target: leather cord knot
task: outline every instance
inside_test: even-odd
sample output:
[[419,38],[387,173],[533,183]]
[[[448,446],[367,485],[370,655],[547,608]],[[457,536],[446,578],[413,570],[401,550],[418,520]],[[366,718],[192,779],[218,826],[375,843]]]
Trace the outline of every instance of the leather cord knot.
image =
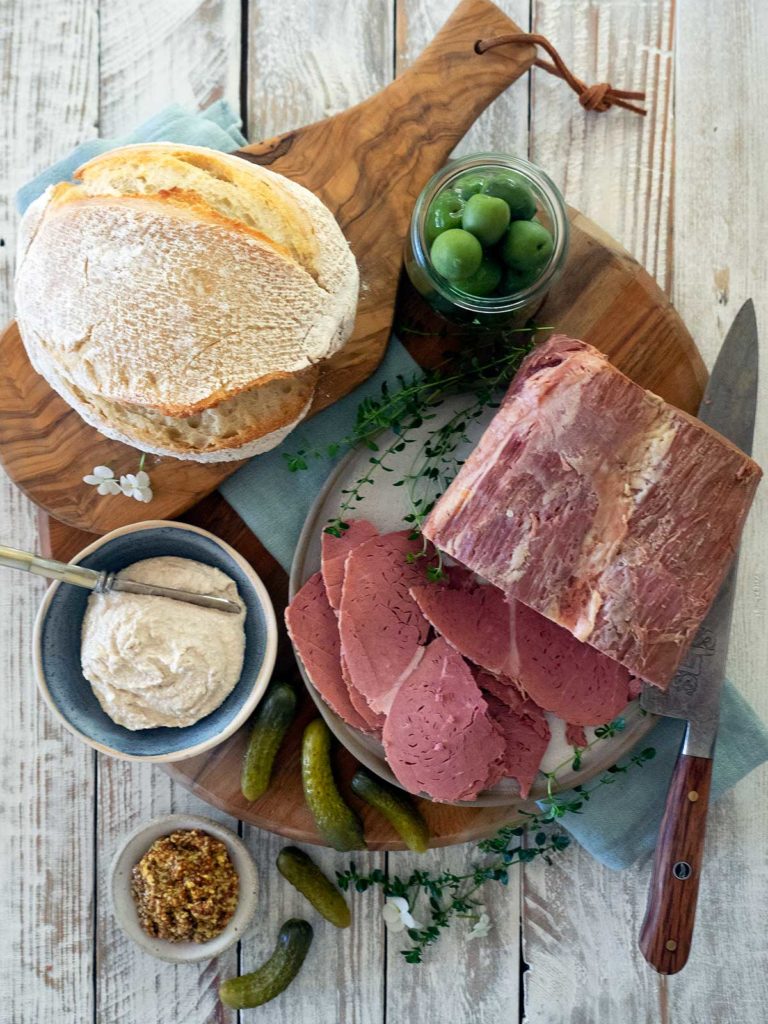
[[538,58],[534,62],[535,66],[565,81],[579,97],[579,101],[584,109],[598,113],[605,112],[614,105],[646,117],[646,109],[628,101],[645,99],[645,92],[615,89],[609,83],[600,83],[589,86],[571,72],[554,46],[546,37],[537,34],[521,32],[480,40],[475,45],[475,51],[480,54],[498,46],[512,44],[531,44],[543,48],[552,59],[552,63]]
[[607,83],[599,83],[587,87],[579,94],[579,101],[582,107],[589,111],[602,112],[610,109],[611,103],[607,95],[612,92],[612,87]]

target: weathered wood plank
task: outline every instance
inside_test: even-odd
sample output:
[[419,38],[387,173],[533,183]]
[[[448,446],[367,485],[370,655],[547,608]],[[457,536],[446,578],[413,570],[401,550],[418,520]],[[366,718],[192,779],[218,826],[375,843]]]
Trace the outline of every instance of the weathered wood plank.
[[[250,0],[248,39],[248,137],[254,141],[315,120],[348,107],[383,87],[392,77],[393,30],[393,6],[375,1],[316,4],[308,0],[286,0],[278,5],[271,0]],[[343,1021],[347,1024],[382,1024],[384,1017],[384,933],[379,911],[371,897],[357,897],[353,904],[353,927],[341,932],[323,920],[277,872],[273,861],[287,841],[246,825],[243,833],[260,867],[262,913],[257,926],[241,945],[241,969],[245,972],[259,965],[271,952],[281,924],[291,916],[306,917],[315,929],[315,940],[300,975],[287,992],[269,1006],[269,1021],[291,1024],[295,1021],[318,1022]],[[349,855],[314,849],[308,851],[331,877],[348,863]],[[361,871],[384,865],[383,854],[354,854]]]
[[[220,1006],[217,995],[218,981],[237,972],[236,947],[210,963],[176,966],[162,963],[141,952],[123,935],[112,915],[108,889],[109,863],[121,838],[139,823],[169,812],[191,812],[211,817],[236,830],[238,824],[173,783],[159,768],[98,757],[96,883],[97,1020],[106,1024],[134,1024],[162,1017],[163,1024],[198,1024],[234,1022],[236,1015]],[[123,132],[174,101],[195,109],[225,96],[237,111],[239,104],[240,6],[237,0],[184,0],[180,3],[144,1],[128,6],[118,0],[101,0],[100,126],[103,136]]]
[[671,224],[672,154],[672,68],[673,0],[627,3],[621,0],[533,0],[533,30],[549,37],[576,75],[589,84],[607,81],[619,88],[646,91],[647,118],[615,109],[605,114],[585,113],[566,84],[540,70],[532,73],[530,156],[560,185],[568,201],[607,230],[630,251],[663,286],[669,287],[668,254]]
[[[675,108],[676,119],[673,298],[694,332],[706,360],[711,365],[729,325],[744,299],[754,297],[764,354],[768,314],[768,268],[756,254],[764,250],[768,229],[768,206],[763,169],[768,159],[768,137],[762,128],[768,96],[768,7],[760,0],[749,0],[728,9],[712,0],[703,3],[687,0],[678,6]],[[740,1024],[763,1019],[768,999],[765,920],[768,915],[768,810],[765,799],[768,770],[764,765],[717,805],[710,821],[697,927],[689,967],[669,981],[669,1019],[676,1024],[704,1018],[717,1024]],[[763,484],[745,529],[728,673],[764,719],[768,719],[768,636],[764,627],[768,613],[768,494]],[[764,468],[768,463],[768,411],[764,401],[759,411],[753,452]],[[763,357],[759,396],[768,396],[768,365]]]
[[278,4],[271,0],[249,0],[248,61],[248,139],[257,141],[346,109],[383,87],[392,77],[393,27],[393,5],[377,0],[336,0],[332,3],[314,3],[309,0],[287,0]]
[[[765,141],[753,130],[767,97],[765,86],[753,88],[766,57],[765,43],[744,47],[743,39],[764,40],[765,26],[758,26],[758,2],[741,8],[744,24],[736,31],[730,16],[714,4],[678,3],[674,151],[670,102],[673,5],[539,2],[535,5],[536,29],[550,35],[583,78],[649,89],[649,117],[644,124],[630,115],[569,115],[549,94],[562,86],[538,76],[533,98],[533,156],[565,185],[566,197],[618,237],[668,286],[710,365],[739,303],[753,293],[765,321],[766,270],[752,255],[768,228],[768,210],[754,170],[765,160]],[[649,879],[648,863],[620,874],[609,873],[582,851],[575,848],[549,868],[537,863],[526,867],[524,883],[524,956],[531,968],[526,975],[526,1020],[534,1024],[587,1024],[602,1019],[729,1024],[760,1019],[766,1001],[764,922],[768,894],[767,817],[762,797],[767,772],[762,768],[712,809],[693,952],[686,970],[666,982],[645,965],[636,945]],[[762,683],[768,664],[768,644],[764,631],[766,581],[765,496],[759,496],[747,527],[729,673],[765,716],[766,699]],[[765,461],[767,441],[764,410],[760,418],[755,453]]]
[[241,15],[239,0],[145,0],[129,4],[107,0],[100,4],[100,87],[99,120],[100,134],[107,137],[130,130],[171,102],[177,102],[191,109],[201,108],[218,99],[226,99],[236,111],[239,107]]
[[[0,718],[0,786],[3,808],[0,835],[0,1017],[8,1022],[91,1020],[93,822],[92,817],[93,755],[58,725],[36,692],[30,656],[33,619],[45,587],[32,577],[6,572],[0,587],[0,676],[3,681],[3,712]],[[4,320],[12,315],[12,280],[16,217],[13,198],[17,187],[74,144],[93,135],[96,116],[97,25],[96,4],[90,0],[59,0],[31,5],[5,5],[0,32],[3,58],[0,73],[0,105],[5,117],[0,146],[0,311]],[[0,474],[0,520],[3,542],[23,548],[36,548],[36,509]]]
[[[446,931],[421,966],[407,964],[399,951],[409,944],[396,935],[387,937],[387,1021],[452,1019],[467,1024],[487,1024],[518,1019],[520,952],[519,924],[520,910],[520,871],[512,870],[507,890],[495,884],[488,886],[489,912],[493,921],[493,932],[486,938],[466,942],[467,927],[460,921]],[[525,78],[511,86],[484,112],[457,149],[457,153],[496,151],[528,155],[528,105],[530,82]],[[437,31],[449,11],[441,0],[404,0],[397,5],[396,65],[398,72],[408,66]],[[402,876],[417,866],[436,872],[449,869],[462,874],[477,855],[472,844],[449,850],[439,850],[422,857],[410,854],[389,854],[389,870]],[[529,26],[529,6],[527,0],[507,0],[498,4],[525,32]]]

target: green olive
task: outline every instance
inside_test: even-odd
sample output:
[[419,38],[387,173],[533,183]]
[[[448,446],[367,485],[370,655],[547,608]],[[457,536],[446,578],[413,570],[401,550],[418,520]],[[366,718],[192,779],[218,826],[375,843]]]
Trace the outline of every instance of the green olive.
[[548,230],[537,221],[516,220],[512,222],[503,240],[502,247],[503,258],[509,267],[522,272],[535,270],[541,271],[551,256],[553,249],[553,239]]
[[437,236],[444,231],[453,228],[461,228],[462,214],[464,206],[464,200],[455,192],[451,190],[444,190],[431,203],[427,213],[425,224],[425,236],[427,245],[431,246]]
[[479,268],[473,275],[460,281],[457,286],[462,291],[471,295],[481,297],[488,296],[497,289],[502,277],[502,269],[499,263],[491,257],[484,256]]
[[464,230],[468,231],[478,239],[484,247],[492,246],[500,240],[510,223],[510,208],[503,199],[479,193],[470,197],[463,210],[461,225]]
[[489,180],[483,189],[485,194],[503,199],[509,207],[512,220],[530,220],[536,214],[536,202],[534,194],[522,176],[512,171],[497,173]]
[[459,177],[450,187],[464,200],[468,200],[471,196],[483,191],[488,181],[488,175],[483,173],[475,172],[470,172]]
[[458,281],[472,276],[480,266],[483,254],[481,244],[476,237],[463,229],[449,229],[438,235],[431,248],[431,261],[436,271],[450,281]]
[[542,272],[540,268],[531,268],[525,271],[518,270],[508,267],[504,273],[502,282],[498,290],[498,294],[506,296],[511,296],[523,291],[531,285],[540,277]]

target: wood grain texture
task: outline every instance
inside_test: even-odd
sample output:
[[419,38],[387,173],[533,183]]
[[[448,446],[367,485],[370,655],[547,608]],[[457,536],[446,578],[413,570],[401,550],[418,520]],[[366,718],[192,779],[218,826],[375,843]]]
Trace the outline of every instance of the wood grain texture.
[[[677,0],[674,34],[675,130],[666,104],[653,103],[642,131],[667,140],[671,158],[660,162],[660,151],[640,144],[632,178],[639,188],[618,188],[617,170],[625,159],[626,133],[638,129],[611,114],[571,124],[570,113],[551,98],[541,110],[539,85],[535,86],[532,116],[532,151],[542,160],[536,136],[546,124],[547,157],[567,171],[566,197],[582,204],[651,267],[665,268],[659,279],[672,285],[672,295],[710,366],[740,302],[753,294],[763,335],[768,322],[766,266],[752,255],[768,228],[768,208],[758,169],[766,160],[766,138],[755,130],[767,92],[761,69],[768,58],[764,6],[757,2],[740,5],[737,23],[716,5]],[[535,863],[525,869],[523,921],[527,1021],[533,1024],[589,1024],[604,1020],[682,1024],[759,1024],[767,1004],[765,918],[768,899],[768,817],[764,797],[768,774],[764,765],[711,808],[695,938],[686,970],[668,980],[659,978],[645,963],[636,945],[649,881],[650,863],[616,875],[576,848],[549,868]],[[633,83],[643,53],[659,60],[655,94],[667,96],[672,88],[669,26],[676,9],[669,3],[573,3],[549,0],[535,4],[538,28],[557,40],[574,38],[585,56],[573,63],[609,67],[613,84]],[[745,531],[728,673],[764,719],[768,716],[764,679],[768,670],[768,638],[765,631],[768,561],[765,541],[766,493],[759,492]],[[765,465],[768,448],[766,409],[759,408],[754,456]],[[664,201],[655,223],[672,225],[670,231],[648,227],[654,206],[647,200],[653,189]]]
[[639,943],[645,959],[660,973],[667,975],[676,974],[685,966],[689,957],[695,920],[701,873],[713,763],[711,758],[693,757],[681,755],[673,771],[653,862],[646,914],[640,930]]
[[[0,1019],[9,1024],[25,1021],[91,1021],[93,1013],[93,803],[94,756],[56,723],[38,697],[30,657],[33,617],[44,590],[42,582],[22,574],[6,574],[0,582],[0,676],[3,682],[0,730]],[[12,316],[12,277],[15,234],[14,192],[18,186],[76,143],[95,134],[98,60],[96,4],[87,0],[58,0],[31,5],[5,4],[0,20],[3,61],[0,70],[0,108],[4,119],[0,147],[0,316]],[[0,534],[5,542],[26,549],[35,547],[37,512],[0,471]]]
[[[169,812],[189,812],[215,818],[236,831],[238,822],[203,803],[151,765],[129,764],[98,755],[95,797],[95,825],[98,838],[91,882],[95,884],[95,1021],[99,1024],[137,1024],[162,1019],[163,1024],[234,1024],[237,1014],[222,1007],[216,994],[220,980],[237,972],[238,949],[234,947],[210,963],[173,966],[148,957],[125,936],[113,917],[108,889],[109,863],[122,837],[139,823]],[[142,2],[128,7],[119,0],[101,0],[100,100],[103,135],[126,130],[167,103],[178,102],[195,108],[223,95],[237,108],[237,70],[239,66],[239,5],[231,0],[187,0],[156,3]]]
[[[644,260],[673,295],[710,364],[741,300],[754,296],[761,328],[768,324],[768,268],[759,255],[768,232],[768,211],[763,172],[768,154],[763,124],[768,85],[768,11],[761,0],[745,0],[735,8],[708,0],[677,0],[675,133],[668,101],[641,128],[630,115],[585,116],[564,86],[534,72],[531,151],[576,203]],[[768,1002],[765,926],[768,885],[768,771],[764,766],[711,809],[694,949],[686,970],[666,981],[649,969],[635,946],[648,884],[648,864],[616,875],[575,847],[548,867],[538,862],[525,868],[523,921],[526,997],[522,1011],[528,1024],[762,1024]],[[151,993],[167,994],[176,969],[127,950],[133,964],[126,976],[139,992],[103,991],[98,1015],[93,1012],[87,920],[91,908],[93,795],[89,773],[90,755],[46,723],[46,711],[37,705],[26,655],[32,607],[40,585],[19,573],[0,592],[0,653],[6,682],[0,772],[5,811],[0,852],[22,858],[26,890],[19,899],[20,878],[6,870],[3,885],[0,990],[3,1021],[59,1021],[63,1024],[149,1024],[160,1018]],[[0,31],[7,57],[0,72],[6,131],[0,135],[2,302],[9,299],[10,192],[73,143],[96,132],[95,3],[66,2],[16,5]],[[655,93],[670,97],[672,4],[666,0],[538,0],[532,5],[537,29],[546,30],[585,79],[606,66],[614,85],[631,85],[658,67]],[[494,891],[488,902],[496,923],[509,904],[502,949],[485,956],[497,936],[466,946],[460,933],[448,934],[424,968],[402,967],[388,939],[387,1020],[458,1021],[468,1006],[461,983],[490,992],[482,1024],[517,1020],[514,988],[518,980],[513,882],[505,901]],[[284,12],[283,54],[250,52],[254,63],[282,62],[282,80],[311,83],[295,90],[296,102],[314,103],[312,118],[326,112],[315,94],[323,78],[385,76],[381,68],[347,70],[344,33],[353,16],[355,37],[381,33],[381,11],[392,17],[392,4],[251,0],[279,36]],[[355,898],[355,912],[368,915],[357,939],[355,998],[337,1002],[332,932],[315,944],[300,1011],[292,1016],[292,989],[273,1008],[284,1020],[377,1022],[385,1019],[380,925],[373,895]],[[729,673],[766,719],[768,677],[766,495],[760,492],[746,529]],[[132,765],[110,792],[121,810],[96,846],[100,865],[107,865],[122,821],[181,805],[188,799],[153,770]],[[34,544],[32,507],[5,480],[0,486],[0,519],[4,541]],[[138,53],[121,63],[140,86],[133,99],[149,113],[175,96],[141,92],[141,81],[164,82],[160,58]],[[316,79],[289,32],[312,15],[313,33],[330,27],[317,54],[323,73]],[[184,1024],[217,1021],[208,993],[195,1005],[196,980],[182,971]],[[287,886],[274,886],[259,927],[275,932],[283,918],[300,909]],[[436,0],[398,0],[397,13],[440,20],[448,9]],[[281,842],[255,830],[250,839],[264,876]],[[175,28],[179,54],[196,45],[197,29],[184,21]],[[755,457],[768,462],[768,421],[760,409]],[[111,130],[134,119],[127,106],[109,113],[105,95],[102,110]],[[275,101],[265,131],[281,131],[280,101]],[[462,868],[472,857],[467,847],[449,853]],[[520,83],[495,102],[494,110],[516,96]],[[334,31],[340,46],[322,64]],[[56,921],[69,922],[62,946]],[[119,42],[129,51],[133,24]],[[407,855],[388,856],[399,871]],[[343,1018],[325,1012],[331,999]],[[254,111],[270,97],[254,95]],[[272,1008],[245,1016],[270,1018]],[[150,9],[143,41],[153,29]]]
[[136,0],[129,4],[108,0],[99,4],[100,56],[99,134],[108,137],[130,132],[140,123],[156,114],[165,104],[178,103],[192,110],[205,107],[217,100],[225,98],[236,112],[239,106],[241,12],[239,0]]
[[[531,46],[509,47],[510,52],[493,51],[480,56],[473,49],[478,31],[491,35],[517,28],[490,0],[463,0],[413,66],[384,90],[343,112],[244,149],[241,155],[284,174],[315,192],[336,215],[357,259],[362,279],[354,332],[342,350],[323,364],[312,410],[323,409],[367,378],[379,364],[389,338],[405,240],[415,199],[428,178],[443,165],[454,146],[482,110],[529,67],[534,55]],[[136,461],[134,449],[102,437],[53,393],[32,370],[13,326],[0,341],[8,359],[0,366],[0,400],[9,410],[0,427],[0,456],[12,479],[50,513],[74,526],[100,532],[143,518],[144,510],[117,497],[106,500],[82,484],[82,476],[95,465],[126,466]],[[238,467],[236,463],[202,465],[152,457],[146,461],[155,485],[154,515],[169,519],[209,492]]]
[[[262,138],[329,115],[359,101],[383,87],[391,78],[392,5],[372,0],[321,5],[309,0],[286,0],[278,5],[270,0],[250,1],[247,43],[249,138]],[[276,1024],[342,1021],[349,1024],[384,1024],[386,1011],[383,968],[385,937],[377,898],[372,894],[350,898],[354,916],[351,928],[340,932],[322,920],[277,872],[273,862],[286,840],[245,824],[243,834],[261,872],[263,914],[251,936],[242,943],[241,972],[255,968],[271,953],[280,925],[292,915],[310,919],[315,932],[312,948],[297,980],[290,989],[261,1012]],[[330,850],[311,849],[312,858],[332,877],[350,858]],[[287,576],[268,556],[261,559],[272,592],[287,597]],[[354,858],[362,871],[385,866],[384,854],[357,853]],[[279,656],[280,672],[297,673],[284,636]],[[221,505],[212,498],[190,514],[195,515],[208,508],[212,516]],[[299,32],[285,31],[287,25],[302,26]],[[282,787],[277,783],[272,798],[278,796]],[[298,765],[294,762],[289,770],[298,773]]]

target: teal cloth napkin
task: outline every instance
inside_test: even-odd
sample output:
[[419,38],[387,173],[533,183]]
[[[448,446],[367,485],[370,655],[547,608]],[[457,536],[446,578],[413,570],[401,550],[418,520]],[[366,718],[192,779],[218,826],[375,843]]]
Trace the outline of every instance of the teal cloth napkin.
[[[284,451],[295,451],[304,436],[311,436],[313,444],[323,446],[348,434],[354,425],[357,406],[363,397],[378,392],[384,379],[393,383],[398,374],[412,374],[416,365],[399,342],[394,338],[378,371],[359,388],[297,429],[281,446],[250,461],[223,484],[220,491],[278,561],[288,570],[304,519],[329,472],[328,461],[311,463],[307,470],[291,474],[282,456]],[[683,724],[662,719],[636,749],[655,747],[656,757],[643,766],[617,776],[614,784],[597,789],[580,814],[567,814],[560,822],[597,859],[613,869],[625,868],[654,848],[669,781],[682,738]],[[115,146],[144,141],[171,141],[232,151],[245,144],[236,116],[223,100],[199,114],[192,114],[175,105],[166,109],[120,140],[95,140],[81,144],[69,157],[52,166],[19,191],[16,202],[21,213],[48,185],[68,179],[82,162]],[[736,688],[727,682],[723,694],[720,729],[713,775],[713,799],[717,798],[768,758],[768,732]]]

